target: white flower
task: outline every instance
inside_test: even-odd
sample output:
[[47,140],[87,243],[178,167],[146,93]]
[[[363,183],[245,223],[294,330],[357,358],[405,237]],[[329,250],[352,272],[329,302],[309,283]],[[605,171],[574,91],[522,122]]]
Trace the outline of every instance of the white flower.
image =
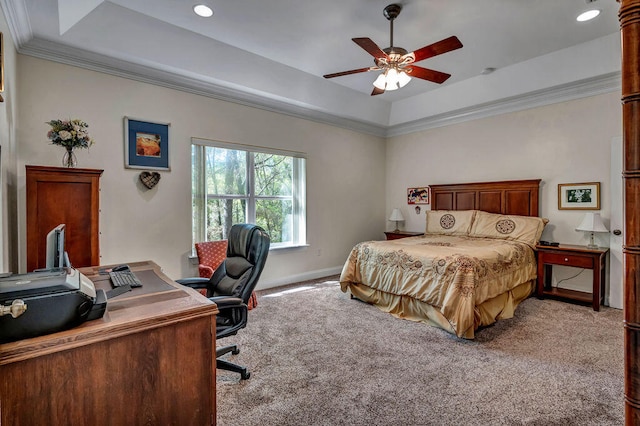
[[60,139],[65,141],[71,139],[72,135],[69,131],[63,130],[58,133]]
[[83,121],[78,119],[72,120],[52,120],[46,123],[51,126],[51,130],[47,133],[47,137],[53,144],[62,146],[73,149],[76,148],[89,148],[94,142],[90,137],[87,130],[88,124]]

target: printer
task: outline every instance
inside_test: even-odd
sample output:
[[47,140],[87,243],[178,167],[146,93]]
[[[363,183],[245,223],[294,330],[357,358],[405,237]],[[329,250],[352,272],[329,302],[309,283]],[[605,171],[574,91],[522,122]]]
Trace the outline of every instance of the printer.
[[96,290],[91,280],[73,268],[53,268],[55,269],[39,270],[24,274],[6,274],[0,277],[0,343],[4,343],[65,330],[78,325],[86,321],[101,318],[106,310],[107,300],[104,290]]

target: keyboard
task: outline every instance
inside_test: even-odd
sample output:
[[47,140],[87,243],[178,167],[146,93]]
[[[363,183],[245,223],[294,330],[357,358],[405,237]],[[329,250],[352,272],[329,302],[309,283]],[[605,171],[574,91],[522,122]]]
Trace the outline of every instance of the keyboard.
[[113,271],[109,272],[110,279],[113,287],[119,287],[123,286],[128,285],[132,288],[137,287],[142,287],[142,284],[132,271],[128,270],[123,271]]

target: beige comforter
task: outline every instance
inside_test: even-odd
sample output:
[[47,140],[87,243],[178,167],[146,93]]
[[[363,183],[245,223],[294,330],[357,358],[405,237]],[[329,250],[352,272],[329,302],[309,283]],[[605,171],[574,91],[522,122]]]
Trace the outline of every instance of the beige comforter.
[[505,294],[524,283],[528,284],[525,295],[520,292],[520,299],[527,297],[533,287],[531,282],[536,276],[535,254],[531,247],[525,243],[496,239],[458,236],[428,235],[387,241],[373,241],[360,243],[353,248],[344,266],[340,279],[341,288],[345,293],[350,287],[355,296],[377,304],[386,305],[386,311],[398,316],[416,320],[414,312],[404,315],[404,311],[414,310],[415,303],[427,306],[438,316],[442,315],[448,324],[445,328],[460,337],[473,338],[475,329],[482,323],[477,306]]

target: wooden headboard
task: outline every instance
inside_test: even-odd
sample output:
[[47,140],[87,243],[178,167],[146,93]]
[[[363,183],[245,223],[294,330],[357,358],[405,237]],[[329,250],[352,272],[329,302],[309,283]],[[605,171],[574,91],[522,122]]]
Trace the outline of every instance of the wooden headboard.
[[539,194],[540,178],[530,180],[523,180],[437,185],[431,185],[432,205],[432,210],[481,210],[493,213],[510,214],[528,216],[539,216]]

